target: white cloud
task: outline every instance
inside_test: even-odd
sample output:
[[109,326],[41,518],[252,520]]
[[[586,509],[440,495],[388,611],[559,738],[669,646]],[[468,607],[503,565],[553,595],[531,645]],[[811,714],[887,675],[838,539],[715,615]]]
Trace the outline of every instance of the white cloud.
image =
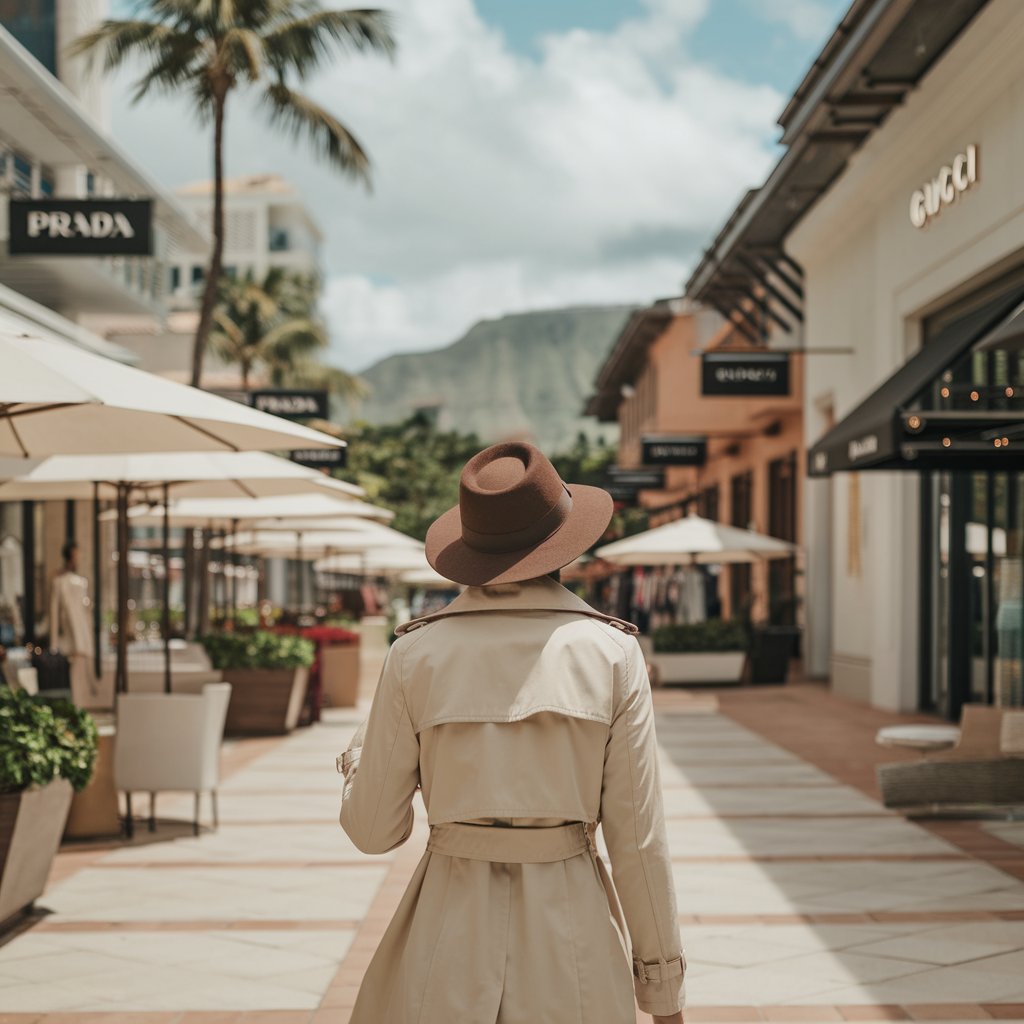
[[756,15],[766,21],[784,25],[796,38],[813,43],[821,42],[830,28],[834,26],[836,18],[833,6],[825,0],[786,0],[782,3],[774,2],[756,2]]
[[[339,359],[356,369],[391,351],[447,344],[481,316],[562,303],[640,301],[679,290],[686,269],[746,187],[762,179],[772,160],[772,125],[783,99],[775,90],[730,80],[688,51],[688,38],[706,10],[707,0],[646,0],[643,14],[606,33],[577,30],[543,37],[536,60],[511,52],[499,31],[481,21],[471,0],[393,0],[401,47],[396,62],[348,58],[313,78],[307,88],[363,138],[375,164],[374,193],[369,197],[320,166],[306,151],[268,133],[247,100],[229,110],[229,174],[277,170],[298,183],[327,234],[328,279],[325,300]],[[176,130],[184,108],[164,101],[116,111],[118,131],[164,180],[177,183],[208,174],[207,138]]]

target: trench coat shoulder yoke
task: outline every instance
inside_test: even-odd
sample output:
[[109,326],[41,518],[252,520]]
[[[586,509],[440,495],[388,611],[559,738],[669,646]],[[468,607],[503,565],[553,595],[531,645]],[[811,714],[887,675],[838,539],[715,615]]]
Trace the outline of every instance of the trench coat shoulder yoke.
[[636,636],[640,630],[636,625],[624,619],[597,611],[564,587],[553,581],[544,579],[494,587],[468,588],[448,606],[437,612],[410,620],[397,626],[394,634],[400,638],[423,628],[439,620],[455,616],[517,611],[549,611],[579,615],[604,623],[629,636]]

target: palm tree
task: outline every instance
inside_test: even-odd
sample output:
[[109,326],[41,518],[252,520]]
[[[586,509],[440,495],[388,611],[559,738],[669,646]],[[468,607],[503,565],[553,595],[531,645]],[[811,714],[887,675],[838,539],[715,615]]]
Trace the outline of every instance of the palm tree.
[[210,343],[215,351],[224,361],[239,364],[243,390],[248,390],[253,370],[259,365],[266,369],[275,385],[319,386],[345,397],[362,394],[362,384],[358,379],[337,368],[324,366],[314,357],[329,344],[325,327],[314,312],[318,285],[315,278],[272,267],[260,282],[250,273],[240,280],[222,279],[219,291],[219,302],[214,311]]
[[339,47],[393,54],[395,45],[388,14],[380,10],[323,10],[317,0],[137,0],[137,18],[107,20],[75,42],[71,53],[103,56],[104,70],[109,72],[140,56],[147,65],[135,88],[133,103],[152,92],[190,93],[194,108],[205,123],[212,123],[214,177],[213,244],[193,347],[192,385],[200,385],[203,358],[218,296],[224,249],[223,156],[225,110],[228,96],[243,85],[258,87],[271,123],[309,141],[323,158],[342,172],[369,185],[369,158],[360,143],[337,118],[291,86],[292,80],[303,80]]

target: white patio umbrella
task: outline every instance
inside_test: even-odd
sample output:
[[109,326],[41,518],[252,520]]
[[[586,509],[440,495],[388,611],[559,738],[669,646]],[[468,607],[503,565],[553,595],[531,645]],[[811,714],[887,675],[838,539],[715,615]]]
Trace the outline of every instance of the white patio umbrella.
[[[118,642],[116,679],[119,689],[126,685],[128,505],[130,493],[159,498],[166,505],[170,493],[244,498],[315,493],[333,494],[335,499],[353,500],[362,490],[275,455],[263,452],[210,451],[206,452],[51,456],[42,460],[3,458],[0,463],[0,501],[92,498],[96,503],[103,492],[109,490],[117,499],[118,539]],[[169,575],[164,576],[165,688],[170,689],[169,618]],[[98,597],[94,605],[94,638],[96,646],[96,673],[100,675],[100,603]],[[169,521],[164,518],[164,548],[169,547]],[[94,551],[99,558],[98,520],[94,530]],[[98,559],[95,584],[98,590],[101,578]]]
[[[257,530],[263,526],[285,526],[289,529],[328,529],[336,527],[338,518],[367,518],[387,522],[395,516],[391,511],[361,500],[347,493],[335,493],[322,487],[317,492],[257,498],[182,498],[171,502],[168,510],[172,524],[180,526],[230,527],[234,524],[247,523]],[[134,525],[145,526],[162,524],[164,511],[161,505],[137,505],[129,509],[129,521]]]
[[289,557],[305,560],[314,560],[332,553],[348,553],[357,554],[380,548],[422,551],[422,542],[371,520],[353,520],[342,529],[324,530],[264,529],[239,533],[234,540],[233,549],[247,554],[261,554],[268,557]]
[[220,397],[107,359],[62,341],[0,330],[0,454],[32,459],[58,454],[91,454],[102,452],[238,451],[340,447],[343,443],[319,432]]
[[596,552],[598,557],[620,566],[651,566],[736,563],[749,563],[794,556],[798,549],[796,545],[751,531],[719,523],[693,515],[683,518],[601,547]]
[[315,561],[315,567],[318,572],[329,573],[370,574],[404,579],[407,574],[416,574],[432,581],[446,581],[429,566],[421,544],[416,547],[399,546],[391,547],[373,547],[358,555],[347,553],[333,553]]

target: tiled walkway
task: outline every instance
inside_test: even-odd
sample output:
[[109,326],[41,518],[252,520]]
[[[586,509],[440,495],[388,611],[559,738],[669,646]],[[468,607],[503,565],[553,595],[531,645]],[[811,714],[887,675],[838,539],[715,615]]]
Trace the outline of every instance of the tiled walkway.
[[[809,686],[697,694],[657,692],[669,828],[689,962],[689,1022],[1024,1019],[1024,824],[963,822],[916,824],[884,811],[873,797],[874,729],[894,717],[849,705]],[[154,840],[143,831],[134,846],[71,850],[61,855],[54,883],[40,903],[49,912],[0,947],[0,1024],[346,1024],[360,977],[424,847],[423,813],[410,844],[383,858],[362,857],[336,825],[340,785],[332,765],[358,720],[354,712],[336,712],[323,725],[282,740],[236,744],[228,752],[220,831],[193,839],[186,828],[163,822]],[[165,801],[161,814],[188,816],[191,801]]]

